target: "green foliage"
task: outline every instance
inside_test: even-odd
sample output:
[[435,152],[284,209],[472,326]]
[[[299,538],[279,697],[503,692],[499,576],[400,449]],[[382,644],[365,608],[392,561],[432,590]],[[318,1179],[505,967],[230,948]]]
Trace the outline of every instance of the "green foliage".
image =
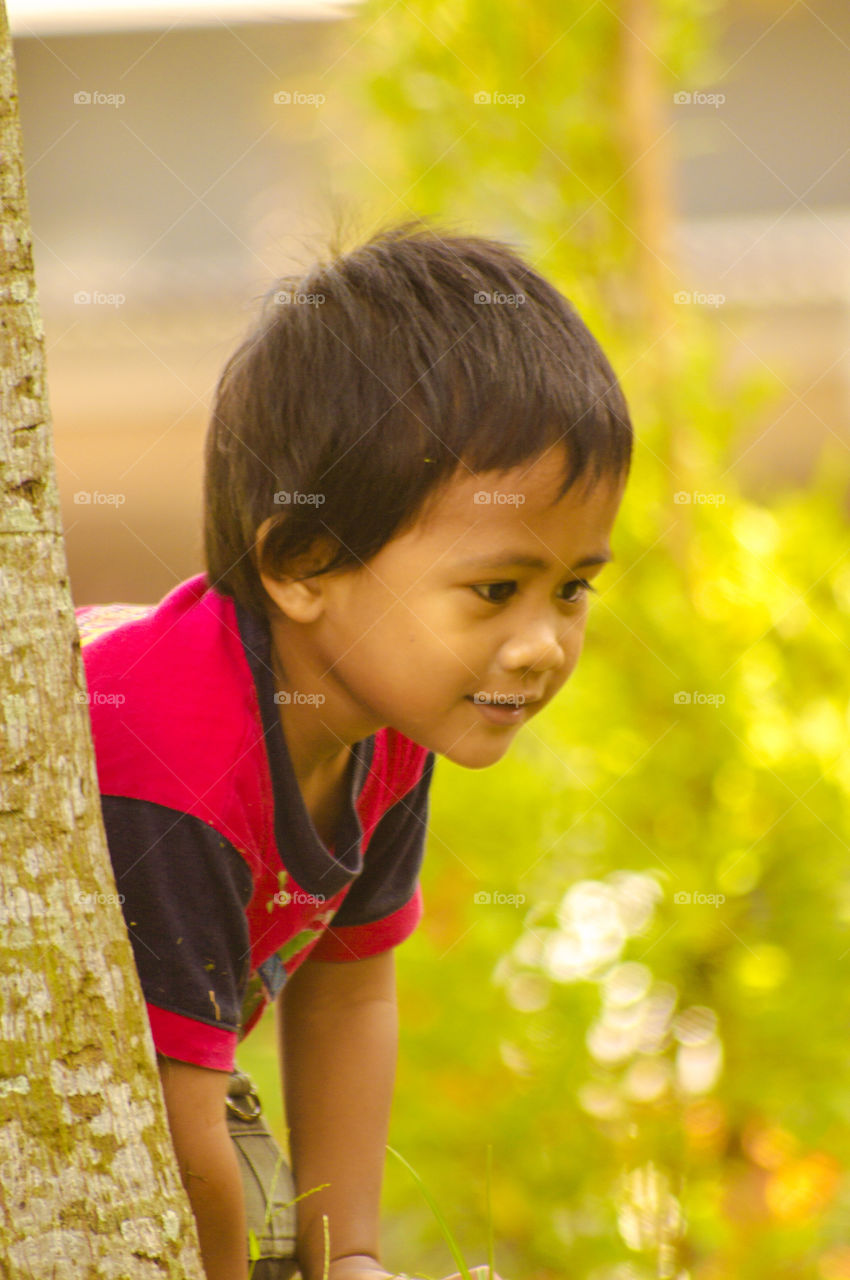
[[[623,29],[612,7],[543,1],[523,10],[482,0],[425,0],[415,6],[367,3],[360,13],[338,125],[353,157],[339,180],[378,221],[419,213],[512,241],[575,302],[620,373],[638,431],[635,463],[613,542],[616,560],[600,577],[580,668],[555,703],[523,729],[507,758],[482,774],[438,762],[425,872],[426,919],[399,954],[402,1049],[392,1137],[452,1211],[464,1256],[480,1253],[486,1238],[485,1150],[493,1147],[492,1208],[499,1273],[531,1280],[643,1280],[652,1276],[830,1277],[850,1274],[843,1224],[847,1213],[850,917],[847,629],[850,589],[844,497],[850,477],[845,451],[826,450],[807,490],[774,494],[768,506],[740,493],[731,470],[744,433],[767,429],[780,384],[768,376],[732,379],[716,332],[690,308],[671,308],[669,332],[648,337],[634,321],[635,266],[643,250],[633,234],[619,79]],[[660,93],[706,82],[717,6],[690,0],[656,4]],[[388,1265],[439,1272],[446,1253],[417,1195],[392,1167],[387,1170],[384,1235]],[[522,105],[475,104],[475,93],[497,91],[526,97]]]

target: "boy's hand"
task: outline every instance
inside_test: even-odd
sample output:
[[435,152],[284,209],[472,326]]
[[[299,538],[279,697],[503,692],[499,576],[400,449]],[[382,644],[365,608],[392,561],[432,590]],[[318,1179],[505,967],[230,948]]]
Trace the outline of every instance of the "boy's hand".
[[328,1280],[388,1280],[392,1273],[387,1272],[375,1258],[368,1255],[350,1255],[330,1262],[328,1272]]
[[[389,1272],[373,1257],[366,1255],[353,1255],[342,1258],[330,1263],[328,1273],[328,1280],[414,1280],[403,1273]],[[502,1280],[495,1271],[489,1274],[487,1265],[468,1269],[472,1280]],[[445,1280],[462,1280],[460,1273],[456,1273]]]

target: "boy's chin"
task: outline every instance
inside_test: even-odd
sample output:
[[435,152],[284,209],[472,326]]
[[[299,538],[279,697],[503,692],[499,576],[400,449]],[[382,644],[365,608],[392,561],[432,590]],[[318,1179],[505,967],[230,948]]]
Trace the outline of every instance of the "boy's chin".
[[508,752],[520,727],[518,724],[515,728],[501,730],[492,734],[489,740],[482,741],[480,736],[476,735],[477,740],[472,741],[472,733],[462,741],[438,753],[459,766],[470,769],[483,769],[500,761]]

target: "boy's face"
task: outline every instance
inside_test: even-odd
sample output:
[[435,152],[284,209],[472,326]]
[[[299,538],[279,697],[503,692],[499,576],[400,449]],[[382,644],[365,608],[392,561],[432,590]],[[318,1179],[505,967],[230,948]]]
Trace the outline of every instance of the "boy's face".
[[[468,768],[483,768],[501,759],[520,727],[552,700],[576,667],[584,641],[589,595],[579,580],[593,580],[603,565],[586,563],[610,555],[610,537],[625,483],[606,478],[586,491],[574,488],[551,506],[563,473],[563,454],[556,450],[508,472],[470,474],[463,470],[440,492],[426,518],[388,544],[363,567],[310,580],[318,614],[304,627],[273,628],[285,669],[289,645],[298,644],[301,659],[307,654],[327,701],[318,709],[323,725],[349,744],[388,724],[425,747]],[[522,564],[521,557],[537,560],[540,565]],[[277,597],[273,582],[265,586]]]

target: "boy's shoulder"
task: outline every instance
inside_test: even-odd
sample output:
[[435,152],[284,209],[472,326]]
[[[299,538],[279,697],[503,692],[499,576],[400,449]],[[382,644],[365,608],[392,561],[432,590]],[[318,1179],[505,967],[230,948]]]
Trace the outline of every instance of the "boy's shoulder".
[[209,588],[204,575],[197,575],[177,586],[153,606],[118,604],[77,609],[88,698],[101,794],[147,800],[210,821],[212,815],[227,815],[228,773],[252,735],[250,672],[242,649],[232,601]]
[[157,604],[147,606],[123,603],[83,607],[76,610],[92,717],[120,708],[121,716],[111,718],[138,725],[153,733],[157,725],[175,733],[181,723],[187,727],[186,714],[197,716],[195,732],[204,724],[219,723],[232,708],[233,695],[245,697],[247,669],[232,600],[210,588],[203,573],[180,583]]
[[[90,662],[90,652],[101,656],[115,652],[115,643],[121,648],[144,637],[149,638],[152,629],[171,628],[203,602],[207,617],[232,609],[232,601],[209,587],[205,574],[198,574],[178,584],[158,602],[147,604],[120,602],[75,607],[75,615],[87,666]],[[95,643],[107,636],[113,636],[112,644],[106,648]],[[145,630],[128,629],[132,623],[145,623]]]
[[[269,776],[265,745],[278,709],[263,704],[274,701],[271,687],[260,697],[271,671],[263,673],[267,627],[209,586],[204,573],[180,583],[156,605],[114,604],[82,607],[76,610],[88,687],[87,693],[102,793],[147,799],[201,817],[221,829],[221,815],[234,806],[264,809],[272,804],[276,779]],[[390,726],[374,734],[369,781],[384,794],[373,799],[379,813],[392,806],[422,774],[428,751]]]
[[149,614],[155,606],[137,604],[113,603],[100,605],[82,606],[75,609],[75,613],[81,644],[84,649],[99,636],[108,634],[128,622],[135,621]]

